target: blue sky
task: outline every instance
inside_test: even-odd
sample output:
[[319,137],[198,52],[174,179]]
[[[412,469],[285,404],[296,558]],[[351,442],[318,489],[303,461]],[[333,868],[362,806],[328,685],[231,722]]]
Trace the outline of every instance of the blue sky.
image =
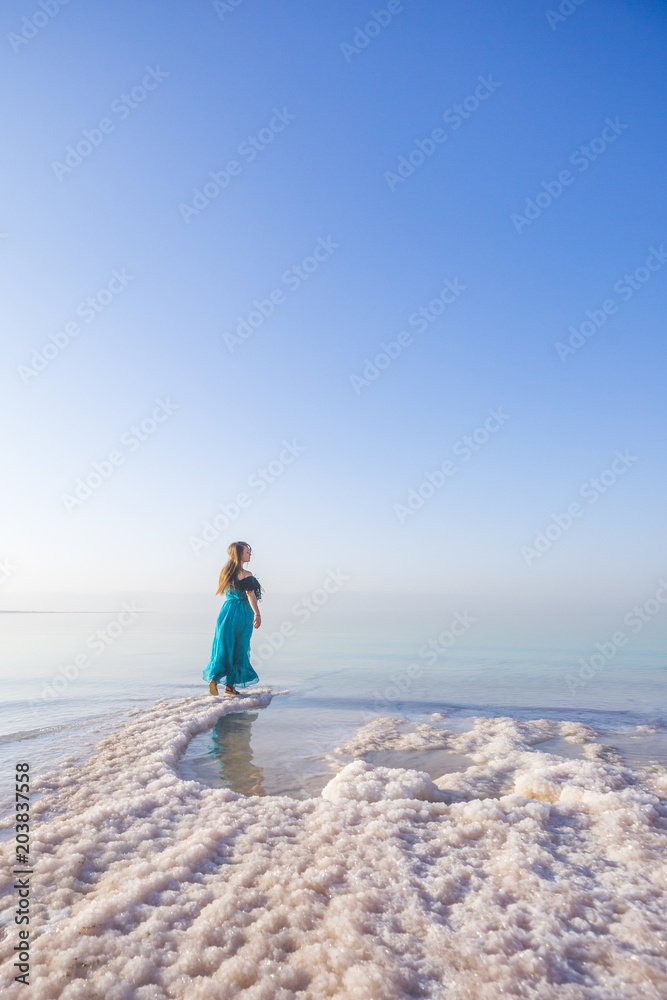
[[[400,4],[261,2],[98,6],[44,0],[51,17],[36,3],[7,4],[1,15],[3,124],[11,139],[2,167],[0,222],[5,329],[2,386],[5,468],[0,555],[5,561],[3,591],[211,591],[231,540],[251,542],[257,574],[269,591],[311,590],[331,567],[343,567],[354,590],[498,595],[552,602],[635,601],[654,591],[664,571],[664,303],[667,272],[665,201],[665,6],[586,0],[556,21],[548,4],[405,0]],[[358,380],[385,342],[394,353],[363,386]],[[456,467],[438,489],[423,485],[447,459]],[[233,343],[239,323],[259,310],[251,336]],[[574,334],[572,354],[557,351],[588,319],[590,336]],[[464,437],[477,433],[477,449],[465,460]],[[566,528],[568,505],[582,507]]]

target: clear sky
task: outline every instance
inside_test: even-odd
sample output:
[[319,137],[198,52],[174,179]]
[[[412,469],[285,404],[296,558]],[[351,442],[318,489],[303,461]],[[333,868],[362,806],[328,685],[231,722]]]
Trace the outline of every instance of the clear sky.
[[611,0],[553,3],[486,0],[338,0],[83,4],[34,1],[4,5],[0,25],[3,131],[10,136],[1,168],[0,246],[4,320],[2,389],[3,483],[0,587],[4,592],[213,591],[228,542],[242,538],[254,547],[252,567],[268,591],[309,591],[340,567],[352,590],[500,595],[541,601],[648,598],[665,572],[664,305],[667,280],[667,224],[664,195],[667,10],[664,4]]

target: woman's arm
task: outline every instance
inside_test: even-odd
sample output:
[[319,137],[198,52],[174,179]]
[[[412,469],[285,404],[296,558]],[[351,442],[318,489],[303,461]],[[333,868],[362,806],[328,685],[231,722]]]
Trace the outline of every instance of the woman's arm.
[[247,591],[248,599],[254,612],[254,620],[253,627],[256,629],[260,627],[261,623],[261,615],[259,611],[257,599],[254,591],[252,590]]

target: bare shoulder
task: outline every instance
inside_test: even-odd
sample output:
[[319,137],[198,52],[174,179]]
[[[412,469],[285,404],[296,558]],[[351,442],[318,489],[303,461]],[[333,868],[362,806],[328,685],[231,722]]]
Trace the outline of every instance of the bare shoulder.
[[244,579],[253,575],[252,574],[251,572],[246,570],[241,570],[238,574],[238,578],[240,579]]

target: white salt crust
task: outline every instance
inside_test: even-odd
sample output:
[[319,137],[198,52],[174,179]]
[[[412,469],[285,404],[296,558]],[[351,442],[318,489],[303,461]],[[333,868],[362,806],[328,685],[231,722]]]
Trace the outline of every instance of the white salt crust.
[[[174,769],[189,740],[228,711],[268,706],[272,693],[264,689],[232,702],[203,697],[158,702],[103,739],[86,764],[64,766],[42,779],[34,808],[30,987],[14,984],[15,900],[6,863],[0,885],[6,920],[0,954],[0,986],[8,996],[45,1000],[232,1000],[446,998],[450,1000],[498,1000],[502,997],[563,1000],[654,1000],[667,996],[667,777],[663,774],[637,774],[600,760],[567,760],[530,748],[555,735],[588,744],[596,735],[584,726],[543,720],[477,719],[468,733],[449,733],[442,715],[416,735],[472,757],[471,768],[433,781],[422,772],[376,767],[355,759],[334,776],[319,797],[303,801],[282,797],[251,798],[179,778]],[[404,745],[404,721],[383,718],[356,734],[355,752]]]

